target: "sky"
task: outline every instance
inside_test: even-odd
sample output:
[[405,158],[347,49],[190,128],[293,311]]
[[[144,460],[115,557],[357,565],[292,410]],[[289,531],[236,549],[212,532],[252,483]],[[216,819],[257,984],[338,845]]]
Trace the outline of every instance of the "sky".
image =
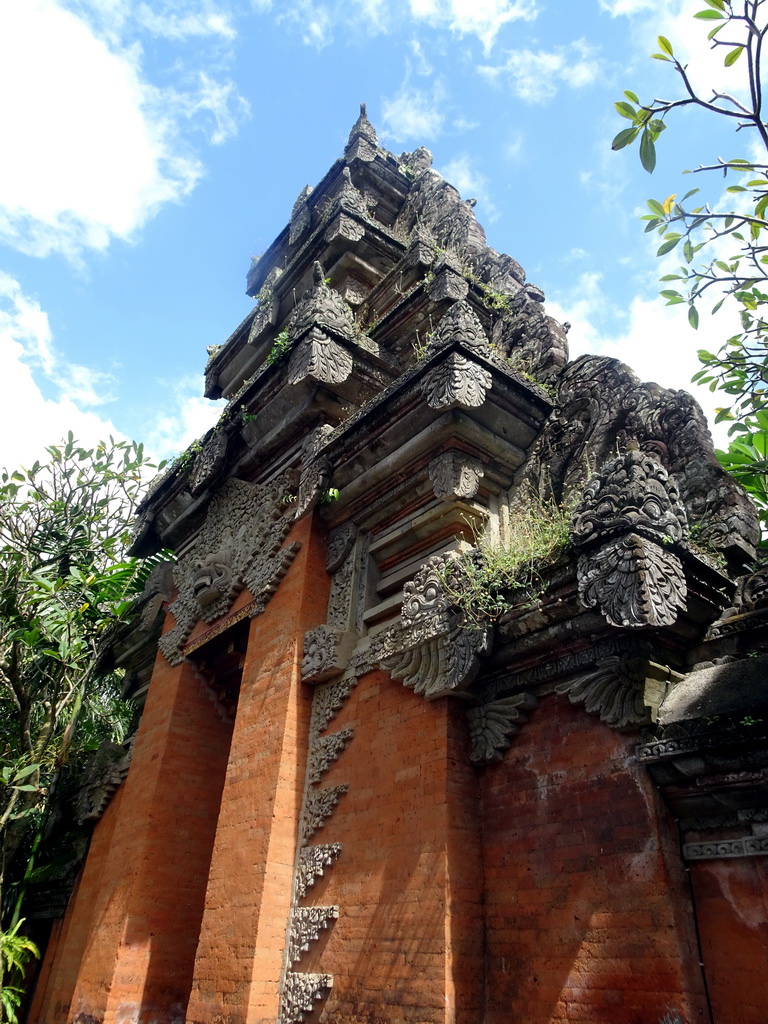
[[[740,74],[739,63],[726,72],[706,47],[707,23],[690,20],[700,0],[393,0],[1,0],[0,25],[0,466],[28,465],[70,430],[86,444],[110,435],[142,441],[158,459],[176,455],[215,421],[221,406],[201,397],[207,346],[223,343],[252,307],[244,288],[247,268],[285,226],[300,189],[319,180],[342,151],[363,100],[382,144],[396,154],[425,144],[434,154],[434,166],[467,198],[473,197],[490,245],[513,256],[547,295],[547,312],[570,323],[571,356],[589,351],[621,358],[644,380],[693,391],[709,412],[720,400],[689,384],[701,346],[714,350],[731,331],[727,311],[691,330],[683,306],[665,307],[657,278],[677,265],[674,255],[657,260],[658,237],[642,233],[645,202],[693,187],[683,169],[742,155],[742,142],[701,112],[679,111],[660,140],[658,165],[652,177],[641,168],[635,148],[612,154],[610,140],[626,125],[613,108],[626,88],[645,98],[679,94],[672,68],[650,58],[658,33],[669,37],[703,87]],[[716,202],[723,181],[713,180],[709,193]]]

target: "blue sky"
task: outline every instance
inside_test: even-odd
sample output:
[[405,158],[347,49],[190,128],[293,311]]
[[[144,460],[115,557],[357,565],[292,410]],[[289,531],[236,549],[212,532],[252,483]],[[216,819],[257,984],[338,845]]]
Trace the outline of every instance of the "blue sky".
[[679,114],[661,140],[656,173],[647,176],[632,149],[612,155],[609,142],[624,125],[612,106],[626,88],[645,98],[678,92],[670,66],[648,59],[661,32],[693,63],[699,83],[716,83],[724,71],[706,50],[706,24],[690,20],[702,0],[669,0],[663,14],[654,0],[238,0],[5,0],[0,6],[0,369],[0,466],[28,463],[70,429],[85,442],[111,433],[143,440],[159,458],[177,453],[211,424],[219,412],[201,396],[207,345],[222,343],[251,308],[243,288],[251,256],[259,254],[285,225],[299,190],[318,181],[341,152],[362,99],[385,147],[397,154],[424,144],[434,152],[434,166],[467,197],[478,198],[476,212],[492,246],[515,257],[546,294],[548,312],[571,323],[571,355],[592,350],[624,359],[643,377],[671,387],[688,387],[699,347],[712,348],[730,333],[728,323],[704,318],[698,334],[688,328],[683,307],[666,308],[658,297],[657,239],[644,235],[638,218],[647,198],[685,192],[693,183],[681,169],[740,154],[738,142],[697,112]]

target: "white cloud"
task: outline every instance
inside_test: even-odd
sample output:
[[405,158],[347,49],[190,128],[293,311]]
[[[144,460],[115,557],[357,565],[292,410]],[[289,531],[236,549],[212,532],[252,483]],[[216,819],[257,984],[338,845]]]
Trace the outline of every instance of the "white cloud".
[[202,396],[202,376],[192,374],[166,384],[168,400],[165,409],[149,427],[146,438],[146,447],[158,458],[170,458],[184,450],[196,439],[200,437],[217,422],[226,401],[212,402]]
[[658,0],[599,0],[600,9],[608,13],[613,17],[621,15],[633,15],[644,11],[651,10],[656,11],[658,8]]
[[[5,158],[0,163],[0,240],[32,256],[45,256],[55,251],[76,259],[86,249],[104,250],[113,238],[130,240],[161,204],[183,198],[195,187],[203,168],[180,134],[189,118],[213,117],[212,141],[221,141],[233,132],[244,109],[230,84],[218,82],[201,71],[192,88],[170,87],[161,91],[146,80],[141,63],[141,47],[135,42],[129,46],[116,43],[113,35],[126,19],[126,3],[105,0],[97,6],[101,21],[95,26],[51,0],[9,0],[0,6],[0,93],[14,98],[0,107],[0,134],[3,138]],[[228,36],[227,26],[210,8],[196,28]],[[177,13],[176,34],[192,32],[191,14]]]
[[[3,381],[4,395],[0,408],[0,465],[10,469],[42,458],[45,446],[57,443],[70,429],[77,439],[89,445],[109,436],[124,437],[111,421],[85,408],[109,400],[108,390],[114,382],[111,375],[83,366],[63,362],[54,348],[48,317],[37,302],[24,294],[19,283],[8,275],[0,273],[0,377]],[[45,397],[35,379],[35,370],[43,376],[47,390],[54,391],[54,398]]]
[[536,0],[409,0],[410,11],[415,20],[423,20],[434,27],[446,27],[461,36],[474,35],[481,41],[486,52],[490,50],[499,32],[504,25],[517,20],[532,20],[537,17],[538,11]]
[[438,137],[443,130],[444,116],[440,109],[443,101],[443,91],[438,82],[433,87],[431,97],[426,91],[411,87],[405,82],[394,97],[382,100],[382,134],[398,142],[414,139],[425,141]]
[[488,179],[474,167],[471,158],[465,154],[455,158],[439,169],[439,173],[456,188],[465,199],[476,198],[481,205],[490,221],[498,219],[498,209],[491,200]]
[[321,49],[332,41],[334,29],[341,27],[369,35],[389,32],[410,24],[425,24],[432,28],[448,30],[461,37],[474,36],[481,42],[487,55],[502,27],[514,21],[535,19],[538,13],[537,0],[329,0],[324,5],[312,0],[282,0],[278,5],[269,0],[250,0],[256,13],[273,13],[278,21],[290,26],[301,33],[303,42]]
[[559,47],[550,51],[541,50],[536,52],[527,49],[507,52],[505,63],[496,66],[480,65],[478,71],[491,81],[501,82],[508,81],[514,94],[527,103],[544,103],[554,98],[562,84],[575,89],[582,88],[593,83],[598,75],[597,51],[581,38],[566,47]]

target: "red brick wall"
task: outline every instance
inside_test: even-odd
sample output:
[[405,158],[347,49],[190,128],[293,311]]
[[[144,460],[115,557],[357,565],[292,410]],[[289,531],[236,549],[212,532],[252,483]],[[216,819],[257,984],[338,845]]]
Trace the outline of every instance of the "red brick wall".
[[756,857],[695,862],[690,865],[696,903],[703,956],[715,1024],[764,1024],[768,1016],[768,866],[765,858]]
[[447,698],[430,704],[380,671],[363,677],[326,732],[354,725],[354,737],[324,778],[322,786],[349,783],[349,790],[312,842],[343,844],[342,854],[310,891],[304,904],[339,904],[340,917],[296,966],[295,970],[331,972],[335,982],[319,1016],[336,1024],[477,1022],[482,996],[482,873],[479,844],[477,779],[468,761],[463,707]]
[[231,731],[219,717],[189,664],[173,668],[158,656],[134,751],[133,762],[118,802],[114,802],[97,828],[81,882],[67,917],[56,970],[38,1018],[41,1022],[88,1017],[107,1022],[170,1020],[182,1018],[189,990],[211,849]]
[[596,1024],[655,1024],[671,1007],[681,1011],[686,1024],[707,1021],[687,887],[673,823],[668,819],[647,773],[635,763],[632,752],[636,739],[623,737],[562,697],[545,698],[514,742],[503,763],[488,768],[482,781],[482,793],[487,920],[488,1024],[520,1020],[530,1024],[583,1021]]
[[301,541],[302,549],[263,614],[252,621],[228,768],[212,859],[192,990],[187,1012],[188,1020],[219,1024],[276,1019],[296,849],[298,819],[304,780],[311,690],[299,681],[305,631],[325,621],[329,585],[320,525],[310,516],[298,522],[289,539]]

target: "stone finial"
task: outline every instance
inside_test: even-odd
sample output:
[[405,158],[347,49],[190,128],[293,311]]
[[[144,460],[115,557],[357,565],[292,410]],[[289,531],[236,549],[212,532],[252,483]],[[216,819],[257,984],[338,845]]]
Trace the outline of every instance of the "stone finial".
[[367,116],[367,105],[363,101],[360,105],[360,113],[358,118],[351,130],[348,141],[347,148],[350,148],[358,138],[364,139],[374,146],[378,146],[378,139],[376,131]]

